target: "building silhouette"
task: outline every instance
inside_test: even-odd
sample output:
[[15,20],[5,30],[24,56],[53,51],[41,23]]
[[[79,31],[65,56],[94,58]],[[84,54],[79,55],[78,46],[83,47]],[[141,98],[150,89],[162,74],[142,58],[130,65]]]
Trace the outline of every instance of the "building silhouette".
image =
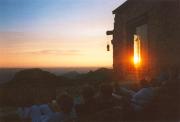
[[112,14],[115,14],[114,25],[114,29],[111,31],[107,31],[107,35],[112,35],[113,37],[112,41],[113,49],[113,67],[117,77],[121,79],[136,79],[135,75],[138,70],[139,77],[137,77],[141,78],[148,74],[154,76],[159,74],[163,70],[169,71],[175,68],[180,68],[180,0],[127,0],[126,2],[114,10]]

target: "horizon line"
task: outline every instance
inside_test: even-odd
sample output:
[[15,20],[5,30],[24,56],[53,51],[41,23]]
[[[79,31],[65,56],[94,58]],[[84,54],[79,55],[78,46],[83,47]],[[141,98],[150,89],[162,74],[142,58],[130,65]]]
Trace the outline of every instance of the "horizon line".
[[84,66],[75,66],[69,67],[71,66],[67,67],[0,67],[0,69],[28,69],[41,68],[39,69],[48,68],[68,68],[66,69],[75,68],[79,68],[77,69],[82,68],[114,68],[111,66],[96,66],[98,67],[92,66],[86,66],[88,67]]

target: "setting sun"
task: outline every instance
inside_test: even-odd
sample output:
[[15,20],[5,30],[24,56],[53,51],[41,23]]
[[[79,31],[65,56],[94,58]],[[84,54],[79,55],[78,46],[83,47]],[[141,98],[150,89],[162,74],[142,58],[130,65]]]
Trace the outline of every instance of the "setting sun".
[[134,64],[136,67],[140,65],[141,59],[140,45],[140,40],[138,36],[136,35],[134,35]]

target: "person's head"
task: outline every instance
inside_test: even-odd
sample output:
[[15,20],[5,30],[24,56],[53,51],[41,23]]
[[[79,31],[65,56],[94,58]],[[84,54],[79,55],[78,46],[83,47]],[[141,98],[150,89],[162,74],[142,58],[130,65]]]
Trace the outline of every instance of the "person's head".
[[108,84],[102,84],[100,88],[100,93],[101,91],[102,95],[108,97],[108,96],[112,96],[113,90],[113,89],[112,85]]
[[93,87],[92,87],[88,85],[87,85],[83,87],[82,91],[82,95],[86,103],[87,100],[88,102],[88,100],[93,98],[95,93]]
[[61,95],[57,97],[57,102],[59,106],[62,111],[62,112],[66,113],[70,113],[72,109],[73,105],[73,98],[67,94],[65,93],[63,94],[61,94]]

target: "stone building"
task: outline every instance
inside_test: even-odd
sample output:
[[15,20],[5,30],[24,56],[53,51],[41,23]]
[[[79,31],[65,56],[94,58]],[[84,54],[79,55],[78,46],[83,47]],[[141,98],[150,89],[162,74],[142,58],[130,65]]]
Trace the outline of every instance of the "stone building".
[[138,71],[140,75],[138,77],[142,77],[148,74],[153,75],[157,75],[160,71],[164,70],[168,71],[175,67],[176,68],[180,68],[180,0],[127,0],[126,2],[114,10],[112,14],[115,14],[114,25],[114,29],[111,31],[107,31],[107,35],[112,35],[113,37],[112,41],[113,49],[113,66],[114,70],[119,78],[134,78],[134,74]]

